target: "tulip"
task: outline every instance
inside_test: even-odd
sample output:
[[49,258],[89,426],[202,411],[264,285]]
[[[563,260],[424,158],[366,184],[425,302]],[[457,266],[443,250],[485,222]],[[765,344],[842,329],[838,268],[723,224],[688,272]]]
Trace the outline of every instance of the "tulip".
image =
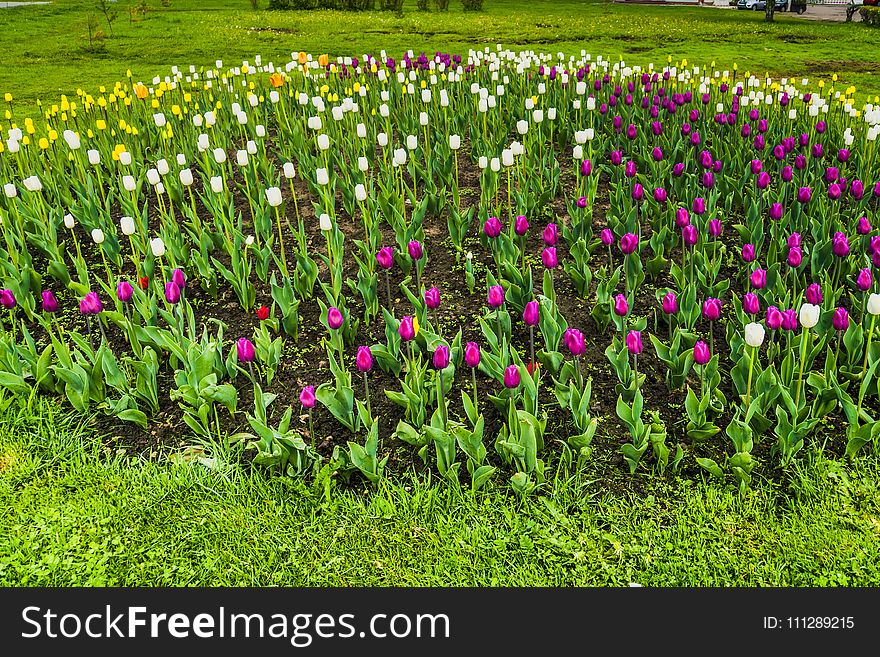
[[509,389],[516,389],[520,384],[520,374],[516,365],[511,364],[504,370],[504,384]]
[[748,243],[743,245],[741,253],[741,256],[744,262],[748,263],[753,262],[756,258],[755,248],[753,244]]
[[871,289],[873,281],[872,280],[872,274],[870,268],[862,268],[859,273],[856,280],[856,284],[859,290],[865,292]]
[[542,252],[542,262],[545,267],[550,270],[555,269],[558,265],[557,253],[555,247],[546,247]]
[[703,303],[702,310],[703,316],[710,322],[719,320],[722,306],[720,299],[710,297]]
[[775,306],[769,306],[767,310],[766,321],[767,327],[772,330],[777,330],[781,328],[783,323],[784,317],[782,312]]
[[181,298],[181,288],[173,281],[168,281],[165,286],[165,298],[168,303],[173,305],[179,302]]
[[774,221],[780,221],[784,213],[784,209],[781,203],[776,202],[772,204],[769,211],[770,219]]
[[834,329],[840,332],[843,332],[847,330],[849,326],[849,317],[847,309],[839,306],[834,312],[832,316],[832,325]]
[[800,247],[790,247],[787,258],[787,262],[790,267],[795,269],[799,267],[802,263],[803,256]]
[[58,311],[59,305],[55,296],[51,290],[45,290],[41,292],[42,300],[42,311],[46,313],[54,313]]
[[184,272],[181,269],[177,268],[172,271],[171,279],[182,291],[186,286],[186,280]]
[[805,292],[805,297],[808,303],[816,305],[821,304],[823,297],[821,287],[818,283],[812,283],[807,288]]
[[832,251],[835,256],[840,257],[844,257],[848,255],[850,250],[848,239],[844,233],[837,231],[832,237]]
[[617,294],[614,300],[614,313],[621,317],[625,317],[628,313],[628,303],[626,297],[622,294]]
[[440,303],[440,295],[439,290],[436,286],[428,289],[424,292],[424,298],[427,308],[433,310],[439,307]]
[[798,313],[793,309],[788,309],[783,311],[782,312],[782,329],[786,331],[793,331],[797,329],[798,325]]
[[749,365],[749,372],[747,382],[747,390],[745,400],[745,408],[748,409],[750,402],[750,394],[754,364],[757,352],[764,340],[765,335],[765,331],[764,327],[757,323],[753,322],[746,325],[745,330],[745,338],[746,344],[753,348]]
[[[80,302],[79,307],[81,314],[88,316],[98,314],[103,311],[103,305],[97,293],[93,292],[88,292]],[[8,304],[5,294],[9,290],[4,290],[0,292],[0,304],[7,308],[12,308]],[[13,297],[13,306],[15,306]]]
[[753,271],[750,277],[750,282],[753,288],[758,289],[763,289],[766,285],[766,270],[758,268]]
[[717,238],[721,236],[722,232],[722,224],[721,220],[717,219],[710,220],[708,225],[709,233],[713,238]]
[[302,390],[299,399],[303,407],[311,409],[315,406],[316,402],[315,390],[313,386],[305,386]]
[[698,215],[702,215],[705,211],[706,207],[705,203],[705,199],[701,197],[698,197],[694,199],[692,206],[692,211]]
[[238,362],[252,363],[256,357],[254,344],[246,337],[243,337],[238,339],[236,343],[237,356]]
[[329,328],[333,330],[338,330],[342,325],[344,320],[343,316],[341,312],[338,308],[334,307],[330,307],[328,310],[327,320]]
[[437,371],[439,391],[438,402],[441,412],[444,428],[447,424],[446,405],[446,396],[443,381],[443,370],[449,365],[450,357],[449,348],[445,345],[441,344],[435,350],[433,356],[433,364]]
[[495,285],[490,287],[487,300],[490,307],[494,309],[500,308],[504,302],[505,296],[503,287],[499,285]]
[[614,237],[612,232],[610,228],[604,228],[600,233],[600,238],[601,242],[607,246],[610,246],[614,241]]
[[653,195],[656,202],[661,204],[666,202],[668,197],[666,190],[662,188],[654,188]]
[[394,249],[387,245],[379,250],[376,255],[376,260],[380,267],[386,271],[392,269],[394,262]]
[[358,370],[364,373],[368,372],[372,369],[373,363],[373,357],[369,346],[360,346],[357,351],[355,362]]
[[255,314],[260,321],[264,321],[268,319],[270,314],[270,311],[268,307],[263,305],[257,309]]
[[[700,340],[695,343],[693,357],[695,363],[702,366],[707,364],[711,358],[709,347],[704,341]],[[701,393],[702,391],[702,380],[701,382]],[[701,373],[701,380],[702,378],[702,371]]]
[[688,224],[682,228],[682,240],[685,247],[691,248],[696,245],[698,237],[697,231],[694,225]]
[[502,225],[499,219],[495,217],[489,217],[484,224],[483,231],[486,236],[493,239],[498,237],[502,230]]
[[756,315],[760,310],[760,302],[758,297],[756,294],[749,292],[744,295],[743,300],[743,308],[746,313],[752,315]]
[[586,352],[585,339],[582,333],[578,329],[570,328],[565,331],[563,338],[564,343],[574,357],[578,357]]
[[133,296],[133,288],[129,282],[125,281],[120,281],[117,286],[117,299],[122,302],[125,303],[129,302]]
[[410,256],[412,260],[417,261],[421,260],[424,254],[422,245],[419,241],[413,240],[408,243],[408,251]]
[[620,239],[620,246],[621,252],[625,255],[630,255],[636,251],[638,244],[638,236],[633,233],[627,233]]
[[17,306],[17,301],[12,290],[5,289],[0,291],[0,304],[6,309],[10,311]]
[[542,237],[546,246],[551,247],[555,247],[558,242],[558,229],[556,223],[549,223],[544,229]]
[[667,315],[674,315],[678,310],[677,297],[675,293],[670,291],[663,296],[662,305],[663,312]]
[[514,224],[514,229],[516,234],[521,237],[525,236],[529,228],[529,224],[525,216],[520,215],[516,217]]
[[862,235],[867,235],[872,231],[872,227],[869,221],[866,216],[862,216],[858,221],[857,228],[857,232]]
[[811,335],[808,330],[817,325],[820,317],[820,306],[809,303],[804,303],[800,309],[800,322],[802,326],[800,361],[798,383],[795,398],[795,407],[798,407],[800,397],[803,386],[803,374],[805,365],[807,350]]
[[797,201],[802,204],[807,204],[811,199],[811,189],[807,187],[802,187],[798,189],[797,196]]
[[525,304],[525,308],[522,315],[524,323],[528,326],[533,327],[539,323],[540,315],[539,309],[540,307],[537,301],[530,301]]

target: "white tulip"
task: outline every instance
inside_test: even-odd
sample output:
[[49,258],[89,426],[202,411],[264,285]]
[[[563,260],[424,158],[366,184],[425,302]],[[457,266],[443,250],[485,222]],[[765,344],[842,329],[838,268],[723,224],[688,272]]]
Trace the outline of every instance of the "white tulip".
[[528,122],[524,120],[521,120],[516,123],[517,131],[521,136],[527,134],[528,130]]
[[236,117],[239,125],[246,125],[248,121],[247,113],[241,112],[239,113],[238,113]]
[[105,236],[102,230],[98,228],[96,228],[91,231],[91,237],[94,243],[100,245],[105,241]]
[[533,111],[532,117],[534,123],[539,124],[543,122],[544,117],[543,110],[537,109]]
[[215,162],[219,164],[223,164],[226,160],[226,152],[221,148],[215,148],[213,151],[213,155]]
[[68,146],[71,150],[78,150],[81,146],[80,137],[75,133],[71,130],[68,129],[63,132],[63,137],[66,142]]
[[820,306],[808,303],[804,303],[800,308],[799,317],[801,325],[805,328],[808,329],[815,327],[818,323],[820,316]]
[[502,152],[502,163],[505,167],[509,167],[514,165],[514,155],[512,149],[504,149]]
[[278,103],[280,99],[280,95],[279,94],[276,90],[272,90],[269,95],[270,101],[273,105]]
[[880,294],[872,293],[868,299],[867,309],[870,314],[875,316],[880,314]]
[[499,158],[495,157],[491,159],[490,164],[490,169],[494,172],[498,172],[500,169],[500,162]]
[[71,231],[74,227],[76,222],[73,216],[69,214],[65,214],[63,219],[65,227]]
[[578,144],[573,147],[572,154],[573,159],[578,160],[583,159],[583,146]]
[[168,162],[164,159],[161,159],[156,162],[156,168],[159,174],[163,176],[167,175],[169,173],[170,169]]
[[317,184],[324,186],[329,184],[329,179],[328,170],[325,168],[318,168],[316,171]]
[[414,135],[408,135],[406,138],[406,145],[409,150],[415,150],[418,146],[418,138]]
[[451,150],[456,151],[460,148],[461,144],[461,138],[458,134],[453,134],[449,136],[449,146]]
[[255,155],[257,152],[257,147],[256,142],[252,140],[248,140],[246,143],[246,150],[249,155]]
[[276,207],[280,206],[282,202],[282,198],[281,191],[278,187],[270,187],[265,190],[266,197],[268,202],[271,207]]
[[407,154],[405,149],[401,148],[395,150],[394,153],[393,161],[395,165],[400,166],[405,165],[407,160]]
[[214,193],[220,193],[224,191],[224,186],[223,179],[219,176],[215,176],[210,178],[210,184],[211,188]]
[[388,138],[387,133],[381,132],[377,134],[377,142],[379,146],[385,148],[388,144]]
[[257,137],[264,138],[266,135],[266,130],[264,125],[260,124],[256,126],[255,127],[255,133]]
[[42,184],[39,178],[35,175],[24,179],[23,183],[26,189],[31,192],[40,192],[43,188]]
[[358,156],[358,169],[362,172],[367,172],[369,168],[369,163],[368,159],[364,156]]
[[548,108],[547,115],[548,120],[552,121],[556,120],[557,115],[557,111],[555,107],[550,107],[552,108]]
[[419,116],[419,122],[421,126],[427,126],[429,122],[429,118],[427,113],[425,112],[421,112]]
[[135,223],[133,218],[129,216],[124,216],[120,218],[120,225],[121,231],[123,235],[130,236],[135,233]]
[[157,194],[158,195],[162,196],[165,192],[165,190],[164,183],[160,182],[155,186],[155,190]]
[[14,154],[20,152],[20,145],[19,140],[15,139],[11,139],[7,141],[7,148],[10,154]]
[[126,151],[119,152],[119,160],[121,164],[125,166],[129,166],[132,161],[132,157],[130,152]]
[[148,181],[151,185],[155,186],[159,184],[160,180],[159,172],[155,169],[151,168],[146,172],[146,176]]
[[162,113],[157,113],[153,115],[153,118],[156,126],[160,128],[166,126],[166,116]]
[[252,235],[248,235],[245,240],[245,242],[246,246],[250,246],[254,244],[255,240],[254,236]]
[[355,188],[355,193],[356,199],[360,202],[365,201],[367,197],[367,193],[363,184],[357,184]]
[[367,134],[366,127],[363,123],[359,123],[356,127],[356,133],[358,138],[365,139]]
[[187,168],[179,171],[179,178],[182,184],[187,187],[191,186],[193,183],[193,175],[191,169]]
[[324,150],[328,150],[330,146],[329,136],[323,133],[318,135],[317,140],[317,144],[319,149],[323,151]]
[[131,192],[135,190],[136,186],[134,177],[130,175],[125,175],[127,176],[123,176],[123,186],[125,190]]
[[330,231],[333,227],[331,219],[327,213],[322,213],[319,218],[319,222],[320,230],[325,231]]
[[487,156],[480,156],[478,160],[478,165],[480,169],[486,169],[488,166],[488,160]]
[[92,149],[87,151],[87,155],[90,165],[97,166],[100,162],[100,155],[99,151]]
[[765,333],[765,329],[761,324],[752,322],[746,325],[745,328],[745,340],[748,345],[752,347],[760,347],[764,341]]
[[150,240],[150,246],[151,252],[154,257],[160,257],[164,256],[165,252],[165,246],[163,241],[161,237],[157,237]]
[[238,166],[243,167],[247,166],[249,161],[247,151],[243,150],[238,150],[236,153],[236,162]]
[[203,123],[203,119],[202,115],[198,114],[197,114],[193,116],[192,121],[194,126],[197,127],[201,127]]
[[292,162],[286,162],[283,166],[283,173],[286,179],[291,179],[295,177],[295,168]]
[[18,193],[17,189],[13,183],[5,183],[4,186],[4,193],[7,198],[13,198],[17,197]]
[[198,137],[197,141],[197,145],[200,152],[206,151],[209,147],[209,139],[207,134],[201,133]]

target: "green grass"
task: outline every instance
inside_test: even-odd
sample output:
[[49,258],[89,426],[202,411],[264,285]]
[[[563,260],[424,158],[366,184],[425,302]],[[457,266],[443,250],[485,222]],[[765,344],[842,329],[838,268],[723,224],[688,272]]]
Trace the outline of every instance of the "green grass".
[[212,471],[200,465],[159,463],[109,453],[90,431],[70,424],[47,402],[28,412],[13,404],[0,416],[0,508],[4,508],[0,542],[0,585],[625,585],[633,581],[647,585],[880,585],[880,501],[877,459],[865,458],[848,467],[815,454],[784,485],[758,481],[750,492],[740,496],[732,487],[713,482],[645,477],[646,493],[611,495],[588,472],[524,501],[500,491],[474,496],[439,483],[408,482],[383,486],[373,492],[335,488],[325,497],[294,481],[270,478],[237,462]]
[[353,55],[383,50],[397,57],[407,49],[466,53],[469,48],[505,46],[571,54],[584,50],[611,58],[624,56],[628,62],[665,64],[668,55],[708,66],[714,59],[719,68],[731,68],[735,61],[744,70],[778,76],[825,78],[840,72],[842,84],[855,84],[863,94],[880,94],[880,49],[865,47],[876,42],[876,34],[861,24],[826,23],[780,16],[775,24],[766,24],[759,13],[692,7],[658,7],[559,1],[487,0],[485,13],[464,13],[456,2],[448,13],[417,13],[414,1],[408,0],[403,18],[380,12],[363,14],[326,11],[311,12],[251,10],[249,0],[173,0],[167,9],[150,0],[153,9],[140,23],[128,23],[128,0],[118,2],[119,16],[103,53],[86,52],[86,17],[95,12],[93,0],[58,0],[52,5],[0,10],[0,46],[5,64],[0,73],[0,92],[11,92],[23,105],[21,114],[37,100],[54,101],[63,93],[70,95],[79,87],[93,91],[101,84],[112,85],[130,69],[137,79],[150,80],[156,74],[166,74],[172,64],[204,66],[220,58],[230,63],[262,54],[267,60],[286,61],[292,50]]

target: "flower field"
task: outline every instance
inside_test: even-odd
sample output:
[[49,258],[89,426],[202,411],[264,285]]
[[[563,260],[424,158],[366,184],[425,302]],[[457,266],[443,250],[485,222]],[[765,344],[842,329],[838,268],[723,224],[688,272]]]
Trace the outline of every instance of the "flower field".
[[821,444],[842,458],[877,448],[880,289],[873,279],[879,263],[880,107],[855,105],[853,89],[672,62],[643,69],[585,54],[578,58],[498,49],[461,54],[367,55],[349,59],[295,52],[285,63],[254,61],[179,69],[144,83],[134,79],[41,106],[43,120],[18,122],[10,95],[0,161],[3,272],[0,386],[23,399],[47,394],[82,415],[98,413],[97,429],[119,444],[153,453],[199,442],[245,444],[255,464],[296,477],[379,480],[395,471],[424,468],[474,489],[503,484],[527,494],[559,474],[576,470],[598,450],[614,453],[622,470],[691,475],[703,471],[746,488],[754,474],[792,466],[805,444]]

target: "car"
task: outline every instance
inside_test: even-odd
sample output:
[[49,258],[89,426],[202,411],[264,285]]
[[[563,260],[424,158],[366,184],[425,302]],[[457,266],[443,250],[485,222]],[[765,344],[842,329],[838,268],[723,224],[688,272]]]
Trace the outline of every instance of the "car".
[[[766,0],[738,0],[737,5],[737,10],[749,10],[765,12],[767,7]],[[801,14],[806,11],[806,0],[791,0],[790,12]],[[789,10],[789,0],[775,0],[774,12],[783,12]]]

